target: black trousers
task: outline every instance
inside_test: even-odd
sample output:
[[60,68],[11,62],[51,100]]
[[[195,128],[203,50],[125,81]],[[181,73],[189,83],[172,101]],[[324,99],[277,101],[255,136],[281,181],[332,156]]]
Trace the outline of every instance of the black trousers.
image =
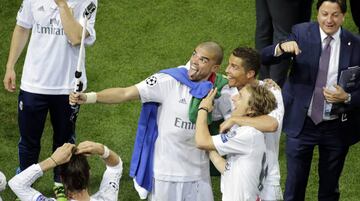
[[[76,119],[70,122],[70,117],[72,113],[72,110],[68,102],[68,95],[45,95],[26,92],[21,90],[19,94],[18,102],[18,121],[21,137],[18,146],[19,153],[20,171],[21,171],[38,162],[41,145],[41,139],[46,119],[47,114],[49,111],[51,123],[53,128],[53,151],[55,151],[57,147],[62,146],[65,142],[75,143],[75,123]],[[60,182],[59,172],[58,168],[54,168],[54,181]]]
[[284,199],[286,201],[305,201],[305,193],[312,161],[314,148],[317,146],[319,151],[318,168],[319,179],[318,200],[321,201],[338,201],[340,196],[339,187],[339,180],[344,164],[347,153],[348,153],[349,145],[344,133],[348,126],[339,119],[330,121],[326,121],[316,125],[312,121],[308,116],[305,121],[303,129],[299,135],[295,137],[287,136],[286,143],[287,171],[288,172],[286,180]]
[[355,23],[358,28],[358,31],[360,35],[360,1],[358,0],[350,0],[350,5],[353,19]]

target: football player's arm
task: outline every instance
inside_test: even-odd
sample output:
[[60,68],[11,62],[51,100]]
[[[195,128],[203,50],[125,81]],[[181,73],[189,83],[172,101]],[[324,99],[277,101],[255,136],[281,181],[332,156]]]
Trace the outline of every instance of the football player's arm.
[[[56,4],[57,4],[59,8],[61,21],[64,29],[64,31],[68,39],[71,43],[73,46],[78,45],[81,43],[82,31],[83,27],[80,24],[74,17],[72,12],[67,4],[66,0],[54,0]],[[90,35],[86,32],[86,37]]]
[[211,112],[213,109],[213,101],[215,97],[217,91],[216,87],[215,89],[211,90],[207,96],[207,97],[202,100],[199,106],[197,119],[196,121],[196,125],[195,140],[197,148],[205,150],[215,150],[215,147],[211,136],[209,130],[208,126],[207,121],[208,112]]
[[3,80],[4,86],[5,89],[10,92],[14,92],[16,88],[16,80],[15,65],[27,42],[30,34],[30,29],[28,29],[18,25],[16,25],[13,32],[10,48],[8,59],[6,66],[6,72]]
[[209,157],[212,162],[218,171],[222,174],[224,173],[226,165],[226,161],[222,156],[221,157],[217,151],[209,151]]
[[263,132],[274,132],[277,130],[278,126],[278,122],[274,117],[267,115],[262,115],[260,116],[255,117],[239,116],[233,116],[228,119],[221,124],[219,132],[223,133],[229,129],[234,125],[236,124],[242,126],[248,126],[253,127]]
[[131,87],[123,88],[110,88],[103,90],[99,92],[81,93],[71,93],[69,97],[70,104],[75,104],[94,103],[101,103],[112,104],[121,103],[127,101],[140,99],[140,96],[139,91],[136,86],[129,86]]
[[31,186],[38,178],[42,176],[44,172],[69,161],[72,155],[72,152],[76,145],[68,143],[65,144],[57,148],[53,154],[48,158],[37,164],[34,164],[29,167],[13,177],[9,182],[10,187],[17,196],[19,198],[22,200],[51,200],[48,199],[38,191]]

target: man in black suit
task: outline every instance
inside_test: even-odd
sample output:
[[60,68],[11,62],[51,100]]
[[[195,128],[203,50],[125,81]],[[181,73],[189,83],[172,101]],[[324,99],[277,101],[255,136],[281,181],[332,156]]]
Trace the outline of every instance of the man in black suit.
[[350,4],[352,15],[354,22],[358,28],[358,32],[360,35],[360,1],[358,0],[350,0]]
[[[256,0],[256,26],[255,41],[256,49],[259,51],[265,47],[277,43],[286,38],[291,31],[291,27],[298,23],[310,21],[311,14],[312,0]],[[272,78],[281,88],[286,79],[289,66],[289,60],[285,60],[280,63],[275,65],[267,66],[262,65],[259,74],[259,79],[262,80],[266,78]]]
[[346,0],[319,0],[317,4],[318,13],[316,22],[299,24],[294,26],[291,34],[287,40],[265,48],[262,52],[262,62],[266,65],[279,62],[283,59],[293,57],[293,65],[288,79],[283,88],[283,93],[285,112],[283,125],[286,134],[287,175],[284,197],[286,201],[294,200],[299,201],[305,199],[305,192],[313,154],[314,147],[318,145],[319,153],[318,169],[319,177],[319,184],[318,201],[338,201],[340,196],[338,184],[349,146],[359,140],[360,133],[346,131],[350,123],[354,123],[354,117],[345,110],[337,110],[341,112],[333,114],[335,105],[339,105],[343,108],[351,108],[350,112],[360,105],[360,89],[359,84],[350,90],[345,90],[337,84],[341,73],[349,67],[360,65],[360,38],[340,27],[343,23],[346,10]]

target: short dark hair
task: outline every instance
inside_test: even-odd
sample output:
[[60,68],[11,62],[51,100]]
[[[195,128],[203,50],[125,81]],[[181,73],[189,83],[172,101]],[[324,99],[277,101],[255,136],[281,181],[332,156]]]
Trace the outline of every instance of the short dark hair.
[[338,4],[340,8],[342,13],[346,13],[347,9],[347,7],[346,0],[318,0],[317,5],[317,10],[319,10],[319,9],[323,3],[323,2],[328,1],[333,3],[337,3]]
[[89,185],[90,167],[87,160],[85,155],[81,154],[75,155],[77,154],[73,154],[69,162],[61,165],[60,168],[60,172],[61,180],[64,185],[66,191],[74,192],[78,192],[82,190],[87,189]]
[[234,56],[242,59],[242,65],[244,68],[245,72],[252,70],[255,72],[255,76],[257,75],[260,68],[261,63],[260,60],[260,56],[258,52],[255,49],[247,47],[238,47],[233,50],[232,55],[234,55]]

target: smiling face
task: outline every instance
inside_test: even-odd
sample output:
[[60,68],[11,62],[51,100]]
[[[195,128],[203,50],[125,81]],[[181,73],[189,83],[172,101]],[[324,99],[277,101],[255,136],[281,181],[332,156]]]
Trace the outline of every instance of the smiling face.
[[320,27],[327,35],[332,35],[337,32],[343,23],[344,21],[345,13],[343,13],[338,3],[334,2],[326,1],[324,1],[319,8],[318,11],[317,19]]
[[229,58],[229,63],[225,71],[228,79],[228,83],[230,87],[236,87],[239,89],[246,85],[247,84],[254,79],[255,79],[254,76],[255,72],[251,70],[250,69],[247,73],[243,65],[243,62],[241,58],[237,57],[232,54]]
[[188,71],[188,75],[191,81],[198,81],[207,80],[211,74],[212,73],[217,71],[220,65],[218,63],[219,58],[218,60],[219,53],[210,47],[205,45],[199,45],[194,50],[190,59],[190,67]]

